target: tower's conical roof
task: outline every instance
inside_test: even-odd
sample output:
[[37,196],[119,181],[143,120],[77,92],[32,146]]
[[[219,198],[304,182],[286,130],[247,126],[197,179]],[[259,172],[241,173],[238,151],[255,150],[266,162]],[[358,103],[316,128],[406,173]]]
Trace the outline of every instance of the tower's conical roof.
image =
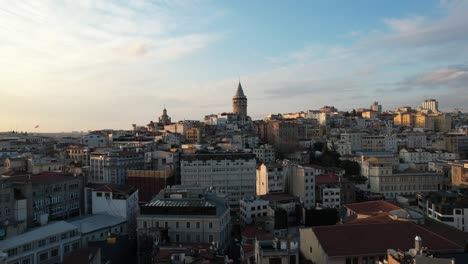
[[239,81],[238,87],[236,93],[234,97],[245,97],[241,83]]

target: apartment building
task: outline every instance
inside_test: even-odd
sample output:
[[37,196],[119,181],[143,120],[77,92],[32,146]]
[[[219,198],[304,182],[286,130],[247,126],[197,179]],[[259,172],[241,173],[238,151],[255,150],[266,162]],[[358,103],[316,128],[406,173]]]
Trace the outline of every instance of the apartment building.
[[293,163],[288,163],[288,171],[289,193],[298,197],[305,208],[310,209],[315,207],[316,200],[315,189],[315,177],[326,173],[323,167],[315,165],[300,165]]
[[229,243],[230,235],[230,212],[229,207],[225,201],[225,197],[221,197],[213,193],[203,191],[197,195],[191,195],[186,191],[182,191],[180,185],[177,191],[172,192],[168,190],[145,205],[141,206],[141,211],[137,219],[138,224],[137,227],[139,231],[161,228],[168,230],[169,242],[182,243],[215,243],[222,249],[226,247]]
[[181,181],[182,185],[197,185],[203,187],[212,187],[218,192],[228,194],[228,200],[231,205],[239,206],[239,200],[243,197],[255,196],[256,190],[256,162],[255,155],[246,153],[234,152],[210,153],[199,153],[193,154],[183,154],[181,158]]
[[254,223],[256,218],[265,217],[267,216],[267,207],[269,203],[268,201],[261,199],[257,196],[255,197],[247,197],[240,200],[240,217],[242,221],[242,223],[246,225]]
[[11,177],[8,181],[12,183],[16,191],[27,199],[27,212],[28,226],[33,226],[46,223],[50,220],[61,220],[76,216],[82,213],[83,181],[83,177],[77,177],[67,173],[51,172],[44,172],[36,174]]
[[95,183],[124,184],[128,183],[127,182],[128,175],[127,170],[139,170],[144,169],[144,157],[143,153],[124,151],[104,151],[102,152],[92,152],[90,155],[90,168],[88,182]]
[[254,153],[256,157],[259,162],[268,163],[274,162],[276,160],[275,155],[275,149],[270,145],[266,144],[264,145],[260,145],[260,146],[253,149],[253,153]]
[[277,163],[262,163],[256,170],[256,195],[263,195],[277,193],[283,193],[286,189],[287,178],[286,171],[281,164]]

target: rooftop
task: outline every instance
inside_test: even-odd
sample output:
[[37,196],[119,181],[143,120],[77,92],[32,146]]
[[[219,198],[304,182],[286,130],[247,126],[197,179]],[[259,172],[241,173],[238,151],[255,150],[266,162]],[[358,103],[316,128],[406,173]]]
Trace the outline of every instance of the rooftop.
[[371,215],[383,212],[389,213],[388,212],[396,210],[401,209],[401,208],[388,202],[382,200],[378,200],[376,201],[371,201],[356,203],[345,204],[344,207],[345,207],[354,212],[357,214],[362,214]]
[[97,184],[89,183],[86,187],[94,189],[94,191],[108,192],[124,194],[130,195],[137,191],[133,186],[126,185],[110,184]]
[[[388,248],[412,248],[414,245],[414,237],[419,236],[424,239],[424,244],[432,252],[463,252],[464,248],[456,243],[449,240],[448,239],[410,222],[393,222],[391,223],[367,224],[346,225],[326,226],[312,227],[312,230],[315,234],[319,242],[329,257],[365,255],[369,254],[378,255],[385,255]],[[357,236],[360,239],[356,240]]]
[[92,232],[117,225],[124,223],[126,219],[119,216],[115,216],[107,214],[96,214],[84,217],[79,219],[68,222],[74,225],[79,229],[81,233],[88,233]]
[[0,241],[0,250],[4,250],[10,248],[19,246],[27,243],[54,235],[58,235],[58,234],[78,229],[73,225],[64,221],[59,221],[57,222],[51,223],[47,225],[33,229],[27,232],[4,240]]
[[156,199],[146,204],[145,206],[164,207],[216,207],[216,205],[208,201],[201,199]]
[[29,182],[42,184],[45,183],[54,183],[68,180],[72,179],[76,179],[78,178],[72,175],[72,174],[60,172],[41,172],[37,174],[27,175],[28,174],[23,172],[21,175],[17,176],[12,176],[12,177],[8,179],[15,182],[25,182],[23,183]]
[[298,201],[298,197],[285,193],[279,193],[275,194],[269,194],[260,196],[261,199],[268,201],[271,203],[276,202],[285,202],[294,201]]

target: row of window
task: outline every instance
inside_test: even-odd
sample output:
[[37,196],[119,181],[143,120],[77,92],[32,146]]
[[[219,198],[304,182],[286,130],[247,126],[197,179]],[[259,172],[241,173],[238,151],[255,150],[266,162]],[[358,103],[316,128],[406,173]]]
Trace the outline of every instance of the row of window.
[[[201,227],[201,223],[200,222],[196,222],[195,224],[195,228],[198,229],[202,228]],[[191,227],[191,222],[186,222],[185,227],[188,229],[192,228]],[[208,224],[208,228],[212,229],[213,227],[213,222],[209,222]],[[169,222],[164,222],[164,226],[165,228],[169,228]],[[179,222],[175,222],[175,227],[176,229],[180,228]],[[147,228],[147,222],[145,221],[143,221],[143,228]],[[158,229],[160,227],[160,223],[157,221],[156,220],[155,224]]]

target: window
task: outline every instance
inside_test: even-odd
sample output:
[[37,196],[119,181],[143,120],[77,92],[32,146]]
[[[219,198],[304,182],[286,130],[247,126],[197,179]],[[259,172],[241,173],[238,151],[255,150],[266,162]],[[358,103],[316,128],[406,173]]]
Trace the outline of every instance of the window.
[[41,262],[47,260],[48,258],[48,252],[43,252],[45,253],[41,253],[39,256],[39,259]]
[[186,224],[186,228],[188,228],[189,230],[190,226],[190,222],[187,222]]
[[212,229],[213,227],[213,223],[211,222],[209,222],[209,228]]
[[190,243],[191,242],[191,238],[190,234],[187,234],[187,241],[186,242]]
[[352,264],[351,259],[352,258],[346,258],[346,264]]
[[358,257],[354,257],[353,260],[352,264],[358,264]]
[[53,243],[57,241],[57,237],[55,236],[53,236],[49,238],[49,243]]
[[97,192],[96,195],[98,197],[102,197],[102,193],[101,192]]
[[168,228],[168,222],[165,222],[165,228]]
[[196,228],[199,229],[200,227],[200,222],[197,222],[196,224]]
[[44,238],[42,241],[41,239],[38,243],[38,246],[41,247],[45,246],[46,242],[46,241]]
[[58,249],[53,249],[51,252],[51,257],[55,257],[58,256]]
[[175,224],[177,229],[178,227],[179,229],[179,222],[177,222]]
[[196,242],[199,242],[197,243],[201,242],[200,237],[200,235],[196,235]]
[[176,234],[175,237],[175,241],[178,242],[180,241],[180,237],[179,234]]
[[313,249],[312,251],[312,247],[309,248],[310,253],[312,253]]
[[31,244],[27,244],[23,245],[23,252],[25,252],[31,250]]
[[7,253],[9,257],[12,256],[18,255],[17,254],[17,248],[14,248],[7,250]]
[[63,233],[62,232],[61,237],[62,240],[67,238],[68,236],[68,234],[67,233]]
[[22,264],[30,264],[31,262],[29,258],[27,259],[23,259],[21,263]]
[[210,243],[213,242],[213,235],[209,235],[209,241]]
[[64,248],[64,253],[68,253],[70,250],[70,246],[69,245],[65,245]]
[[79,248],[79,242],[74,243],[72,245],[72,249],[75,250]]

